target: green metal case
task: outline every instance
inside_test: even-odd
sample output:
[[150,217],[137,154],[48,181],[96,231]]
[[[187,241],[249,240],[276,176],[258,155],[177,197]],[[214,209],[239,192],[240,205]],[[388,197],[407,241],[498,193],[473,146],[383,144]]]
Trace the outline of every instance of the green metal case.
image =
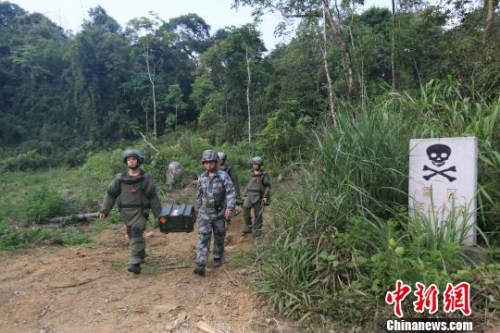
[[161,213],[158,219],[159,230],[163,233],[188,232],[186,233],[193,232],[193,228],[196,218],[194,211],[194,207],[191,205],[185,205],[183,204],[179,205],[169,204],[167,205],[163,205]]

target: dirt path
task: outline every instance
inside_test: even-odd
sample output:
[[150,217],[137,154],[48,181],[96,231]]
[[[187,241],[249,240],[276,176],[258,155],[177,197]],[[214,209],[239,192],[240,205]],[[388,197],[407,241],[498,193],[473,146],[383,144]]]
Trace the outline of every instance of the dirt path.
[[[215,269],[211,267],[211,256],[206,276],[202,278],[192,273],[196,251],[197,236],[195,224],[195,233],[161,234],[158,229],[149,230],[146,237],[148,256],[141,275],[130,274],[125,268],[128,255],[125,239],[125,231],[121,228],[107,229],[98,235],[97,245],[81,247],[53,247],[37,248],[21,254],[1,254],[2,269],[0,273],[0,332],[34,332],[38,333],[61,332],[204,332],[258,332],[262,330],[256,322],[265,322],[264,318],[259,318],[259,306],[257,297],[249,288],[245,269],[232,269],[227,264]],[[231,259],[237,252],[252,246],[254,239],[238,235],[243,223],[240,215],[233,220],[227,235],[226,258]]]

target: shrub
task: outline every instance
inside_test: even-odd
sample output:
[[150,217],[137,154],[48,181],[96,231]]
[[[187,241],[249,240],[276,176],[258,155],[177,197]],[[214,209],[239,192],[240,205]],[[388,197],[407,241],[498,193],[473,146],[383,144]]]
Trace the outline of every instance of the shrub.
[[23,248],[30,246],[43,245],[62,245],[66,244],[71,245],[77,245],[86,243],[90,241],[89,235],[75,227],[61,228],[53,229],[38,227],[17,228],[0,222],[0,250],[13,250]]
[[[268,156],[273,156],[279,163],[283,163],[303,158],[306,148],[309,144],[310,130],[308,126],[312,119],[310,116],[300,116],[300,112],[294,110],[295,106],[293,102],[292,105],[287,105],[280,109],[272,116],[267,119],[267,125],[257,134],[260,149]],[[274,154],[279,151],[281,154]]]
[[21,231],[8,225],[0,220],[0,249],[5,250],[10,250],[18,248],[23,246],[23,239]]
[[42,169],[46,168],[54,164],[53,158],[46,154],[41,154],[36,150],[31,150],[21,153],[17,154],[14,156],[5,158],[0,165],[0,170],[4,171],[30,171]]
[[59,216],[69,215],[77,212],[77,208],[78,206],[76,200],[63,197],[59,195],[57,191],[43,184],[42,186],[31,189],[26,193],[24,200],[20,206],[21,217],[25,223],[39,223],[49,218]]

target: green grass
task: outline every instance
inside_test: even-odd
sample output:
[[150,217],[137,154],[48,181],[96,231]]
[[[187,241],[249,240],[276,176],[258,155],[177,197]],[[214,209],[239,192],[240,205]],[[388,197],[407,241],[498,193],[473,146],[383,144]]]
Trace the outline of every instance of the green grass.
[[257,254],[255,247],[247,250],[238,250],[230,256],[227,260],[226,264],[229,269],[250,269],[254,265]]
[[[52,241],[43,228],[34,228],[53,217],[70,215],[77,213],[97,212],[105,195],[106,188],[116,174],[125,169],[121,156],[121,149],[111,150],[88,154],[84,163],[74,168],[56,167],[24,171],[5,171],[0,174],[0,178],[5,190],[0,193],[0,245],[2,249],[20,248]],[[237,169],[240,180],[244,180],[248,169],[248,159],[252,156],[244,144],[238,146],[226,145],[214,147],[209,145],[207,141],[194,133],[185,130],[159,138],[149,138],[154,148],[141,141],[130,145],[142,150],[147,158],[143,168],[151,173],[159,191],[161,202],[169,202],[173,200],[194,201],[191,197],[171,197],[172,190],[164,184],[164,177],[167,166],[172,161],[179,161],[183,166],[187,179],[192,173],[199,174],[202,170],[200,159],[202,151],[209,148],[226,152],[230,161]],[[87,240],[70,227],[66,230],[67,235],[57,235],[53,241],[62,244],[77,244]],[[110,225],[122,223],[120,214],[114,209],[108,218]],[[102,224],[94,224],[93,229],[97,232],[103,228]]]
[[383,298],[386,292],[392,289],[397,278],[412,286],[416,281],[428,284],[434,283],[443,290],[447,282],[458,283],[466,271],[470,277],[475,301],[473,310],[481,321],[496,303],[499,288],[489,288],[482,277],[496,274],[497,268],[484,263],[472,264],[465,254],[461,244],[464,231],[454,228],[456,217],[451,216],[439,232],[434,232],[435,218],[412,220],[408,217],[407,202],[409,139],[414,138],[461,136],[476,136],[479,140],[479,203],[478,218],[482,245],[498,248],[500,180],[499,154],[500,142],[499,120],[500,100],[486,102],[479,96],[465,94],[455,82],[432,82],[422,89],[420,96],[392,93],[365,109],[355,109],[356,119],[351,119],[352,110],[338,110],[338,129],[326,124],[315,131],[316,142],[311,161],[302,164],[301,181],[293,190],[273,202],[286,201],[275,206],[277,213],[276,224],[263,249],[268,255],[261,257],[259,291],[269,299],[269,307],[276,312],[304,323],[335,321],[338,317],[351,328],[363,326],[377,314],[390,316],[391,309],[385,305]]

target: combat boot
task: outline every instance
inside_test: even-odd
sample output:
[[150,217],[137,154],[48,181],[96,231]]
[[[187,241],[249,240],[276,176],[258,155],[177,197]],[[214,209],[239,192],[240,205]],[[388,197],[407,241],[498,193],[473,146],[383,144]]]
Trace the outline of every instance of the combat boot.
[[140,264],[130,264],[132,265],[128,265],[127,268],[128,271],[133,273],[136,274],[140,274],[141,270],[141,268]]
[[213,263],[213,267],[216,268],[220,267],[222,264],[222,258],[214,258]]
[[252,228],[253,227],[246,225],[244,229],[242,230],[242,234],[248,234],[252,233]]
[[205,267],[206,266],[197,264],[193,272],[196,274],[201,275],[199,276],[204,276],[205,274]]
[[139,255],[141,261],[140,264],[144,264],[145,262],[146,257],[148,257],[148,255],[146,251],[144,250],[145,251],[141,251]]

